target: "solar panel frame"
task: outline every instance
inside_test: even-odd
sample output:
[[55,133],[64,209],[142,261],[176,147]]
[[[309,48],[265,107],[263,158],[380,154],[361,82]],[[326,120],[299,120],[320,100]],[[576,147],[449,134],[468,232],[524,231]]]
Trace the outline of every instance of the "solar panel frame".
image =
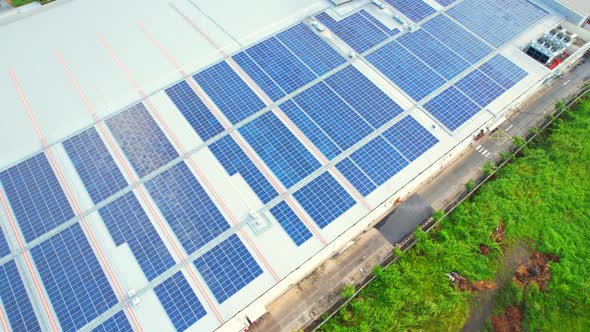
[[2,306],[6,314],[10,328],[14,331],[41,331],[40,325],[33,308],[30,298],[27,293],[23,280],[19,272],[15,261],[12,260],[0,265],[0,291],[0,298],[2,301]]
[[[424,108],[450,130],[453,131],[460,127],[464,123],[471,118],[481,110],[481,107],[476,104],[454,87],[451,86],[429,101],[424,106]],[[454,110],[458,108],[458,112]]]
[[427,129],[418,122],[412,116],[408,115],[382,133],[382,136],[389,142],[407,159],[411,162],[415,160],[440,141]]

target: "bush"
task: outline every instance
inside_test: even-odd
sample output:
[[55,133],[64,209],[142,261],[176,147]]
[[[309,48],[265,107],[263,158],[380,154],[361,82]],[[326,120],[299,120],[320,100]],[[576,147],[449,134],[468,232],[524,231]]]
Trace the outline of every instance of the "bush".
[[512,156],[512,152],[508,151],[502,151],[501,153],[500,151],[500,155],[503,161],[507,160]]
[[476,184],[474,180],[472,179],[468,181],[465,185],[467,192],[470,192],[475,188]]
[[483,166],[482,170],[483,172],[483,176],[486,177],[487,177],[493,173],[496,169],[497,168],[495,164],[490,160],[488,160]]
[[523,147],[526,143],[526,141],[523,137],[519,136],[514,136],[513,139],[513,145],[518,148],[519,148]]
[[340,294],[341,298],[348,299],[346,298],[350,298],[354,295],[356,291],[355,286],[354,284],[349,284],[344,286]]

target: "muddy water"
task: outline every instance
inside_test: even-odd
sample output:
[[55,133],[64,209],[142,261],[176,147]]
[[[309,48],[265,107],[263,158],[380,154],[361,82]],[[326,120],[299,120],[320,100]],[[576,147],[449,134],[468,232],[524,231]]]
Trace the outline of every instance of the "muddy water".
[[530,255],[530,251],[526,243],[519,243],[508,249],[508,252],[501,257],[501,268],[496,277],[494,290],[481,292],[472,305],[470,316],[461,331],[479,331],[483,328],[488,317],[493,313],[494,307],[494,299],[498,293],[507,283],[511,281],[513,275],[519,266],[526,263]]

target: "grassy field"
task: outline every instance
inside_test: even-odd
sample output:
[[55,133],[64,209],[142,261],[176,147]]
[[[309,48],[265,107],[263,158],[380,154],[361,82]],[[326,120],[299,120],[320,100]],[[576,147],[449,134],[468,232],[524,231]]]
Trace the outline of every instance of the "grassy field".
[[[322,331],[393,331],[420,330],[435,331],[460,330],[469,315],[475,294],[458,290],[445,274],[454,270],[471,280],[493,280],[499,268],[501,255],[514,244],[525,242],[531,249],[546,253],[553,253],[561,257],[559,262],[550,264],[551,279],[547,291],[541,293],[534,283],[524,288],[511,283],[501,291],[497,303],[498,311],[511,304],[520,304],[524,315],[522,323],[525,330],[566,331],[590,331],[590,234],[590,142],[590,99],[585,99],[574,112],[569,112],[553,124],[550,130],[524,150],[523,155],[497,173],[497,178],[481,187],[472,199],[463,203],[443,222],[440,230],[430,234],[418,234],[419,243],[396,263],[385,270],[376,269],[377,278],[331,320],[322,327]],[[501,222],[506,226],[505,240],[501,245],[492,240],[491,233]],[[491,252],[486,256],[480,254],[479,244],[490,246]]]

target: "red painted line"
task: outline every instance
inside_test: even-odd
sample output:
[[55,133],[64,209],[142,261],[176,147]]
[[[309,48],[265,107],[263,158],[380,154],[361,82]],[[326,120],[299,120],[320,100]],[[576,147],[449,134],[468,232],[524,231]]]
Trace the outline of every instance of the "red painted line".
[[178,9],[174,4],[170,2],[169,5],[176,13],[180,16],[196,31],[204,38],[208,41],[209,44],[213,46],[216,50],[226,58],[229,56],[224,52],[223,48],[214,41],[209,35],[204,33],[192,20]]
[[[89,227],[76,200],[57,163],[43,136],[36,120],[33,114],[29,104],[12,70],[11,69],[10,75],[15,87],[17,90],[27,114],[37,133],[42,143],[48,157],[51,165],[68,197],[76,213],[80,218],[80,224],[84,229],[96,253],[121,300],[125,300],[125,295],[109,265],[107,260],[99,246],[97,241]],[[137,331],[142,331],[142,330],[133,312],[126,302],[125,307],[129,316],[131,317]]]
[[9,331],[9,328],[7,318],[4,314],[3,310],[0,310],[0,321],[2,324],[3,330],[5,331]]
[[[183,262],[187,259],[178,246],[151,203],[142,187],[138,185],[137,180],[127,163],[115,145],[103,124],[97,116],[95,110],[88,100],[85,94],[78,84],[60,55],[56,51],[56,56],[58,60],[62,65],[64,70],[79,94],[85,103],[90,114],[91,114],[113,152],[123,167],[128,177],[136,187],[137,191],[161,229],[169,243],[171,244],[178,258]],[[203,287],[196,276],[189,267],[188,270],[192,280],[194,281],[201,292],[220,323],[224,322],[223,318],[213,303],[211,299],[205,292]]]
[[[195,171],[202,182],[208,189],[234,224],[242,236],[243,236],[270,273],[277,282],[281,280],[279,277],[258,249],[250,237],[242,228],[239,222],[227,207],[193,160],[190,157],[185,159],[191,168]],[[173,141],[175,146],[180,150],[181,154],[185,155],[187,154],[184,148],[165,122],[161,117],[158,111],[137,84],[129,72],[119,60],[113,51],[100,35],[96,34],[107,51],[125,74],[136,87],[137,91],[144,100],[145,104],[169,136]]]

